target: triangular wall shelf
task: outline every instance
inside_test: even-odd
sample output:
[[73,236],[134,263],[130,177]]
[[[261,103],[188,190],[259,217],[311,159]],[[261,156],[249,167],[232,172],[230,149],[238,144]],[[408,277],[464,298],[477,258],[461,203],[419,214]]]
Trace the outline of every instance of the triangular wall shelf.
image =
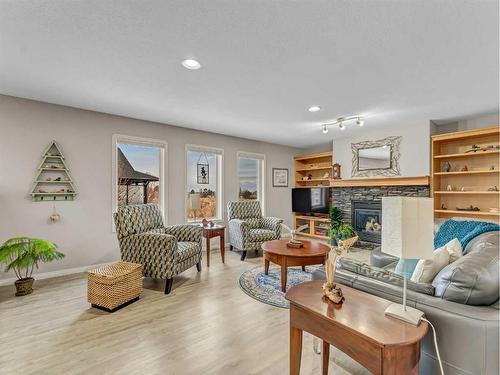
[[57,143],[53,140],[45,150],[35,178],[33,182],[33,187],[31,193],[33,201],[65,201],[74,200],[76,194],[70,174],[63,155]]

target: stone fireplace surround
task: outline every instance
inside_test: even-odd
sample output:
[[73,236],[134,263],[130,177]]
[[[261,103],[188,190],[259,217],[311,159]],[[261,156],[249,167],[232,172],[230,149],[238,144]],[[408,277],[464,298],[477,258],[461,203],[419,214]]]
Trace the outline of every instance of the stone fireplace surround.
[[[382,197],[393,196],[428,197],[430,196],[430,189],[429,185],[411,185],[407,186],[368,186],[346,187],[338,187],[330,188],[330,200],[331,204],[337,206],[343,211],[344,217],[344,222],[351,224],[352,214],[352,201],[363,202],[381,201]],[[357,247],[371,249],[380,244],[361,240],[356,245]]]

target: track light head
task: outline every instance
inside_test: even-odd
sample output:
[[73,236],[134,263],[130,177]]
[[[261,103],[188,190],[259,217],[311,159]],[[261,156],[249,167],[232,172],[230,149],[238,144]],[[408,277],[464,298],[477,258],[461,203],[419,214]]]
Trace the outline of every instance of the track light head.
[[322,132],[323,134],[327,134],[328,132],[328,130],[327,125],[323,125],[323,129]]
[[345,129],[345,125],[341,122],[339,124],[339,128],[340,130],[344,130]]
[[364,120],[359,117],[358,118],[356,122],[357,125],[361,127],[364,126]]

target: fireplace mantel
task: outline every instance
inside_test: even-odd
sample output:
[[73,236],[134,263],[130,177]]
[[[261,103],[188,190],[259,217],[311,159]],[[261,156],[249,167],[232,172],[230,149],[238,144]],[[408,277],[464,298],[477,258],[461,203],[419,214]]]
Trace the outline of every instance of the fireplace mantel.
[[395,177],[355,178],[353,179],[334,179],[330,180],[330,187],[357,187],[384,186],[422,186],[430,184],[430,176],[417,176],[407,177],[397,176]]

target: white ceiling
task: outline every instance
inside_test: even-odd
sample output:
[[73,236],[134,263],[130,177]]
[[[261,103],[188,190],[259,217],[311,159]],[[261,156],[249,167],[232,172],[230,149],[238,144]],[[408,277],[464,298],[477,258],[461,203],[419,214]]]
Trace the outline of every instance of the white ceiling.
[[[497,1],[344,0],[304,1],[276,0],[229,0],[135,1],[113,0],[82,1],[2,0],[0,4],[0,93],[109,113],[242,137],[302,147],[323,143],[332,138],[351,136],[363,130],[353,124],[342,133],[336,128],[327,135],[322,134],[319,123],[358,112],[366,115],[365,127],[408,126],[417,122],[461,117],[498,111],[499,53],[499,6]],[[188,71],[179,64],[184,58],[196,58],[204,65],[200,71]],[[306,109],[313,104],[321,106],[323,111],[311,113]]]

